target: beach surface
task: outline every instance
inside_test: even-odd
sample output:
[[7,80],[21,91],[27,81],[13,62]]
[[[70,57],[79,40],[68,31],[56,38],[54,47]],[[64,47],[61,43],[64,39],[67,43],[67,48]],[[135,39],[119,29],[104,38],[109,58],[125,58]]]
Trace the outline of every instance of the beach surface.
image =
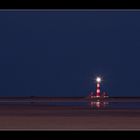
[[46,104],[38,104],[33,103],[25,104],[21,103],[23,104],[1,104],[0,107],[0,129],[3,130],[119,130],[140,130],[140,109],[94,109],[89,107],[77,106],[49,106]]

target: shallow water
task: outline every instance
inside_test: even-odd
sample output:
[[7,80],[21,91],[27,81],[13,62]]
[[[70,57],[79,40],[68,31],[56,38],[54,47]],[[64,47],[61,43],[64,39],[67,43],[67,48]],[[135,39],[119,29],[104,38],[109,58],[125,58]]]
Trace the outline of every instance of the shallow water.
[[87,108],[96,108],[101,109],[99,108],[103,109],[101,108],[116,109],[140,109],[140,102],[123,102],[125,103],[121,102],[50,102],[49,101],[48,106],[77,106]]
[[13,106],[25,105],[23,106],[39,106],[37,105],[44,107],[42,106],[47,107],[77,107],[89,109],[95,108],[98,109],[140,109],[140,101],[135,100],[131,100],[126,102],[127,101],[123,102],[122,101],[120,102],[115,100],[115,102],[109,101],[89,101],[85,100],[75,101],[68,101],[64,99],[62,100],[64,101],[48,101],[38,100],[34,101],[26,100],[9,100],[11,101],[5,100],[0,100],[0,107],[5,106],[9,106],[10,104],[11,108]]

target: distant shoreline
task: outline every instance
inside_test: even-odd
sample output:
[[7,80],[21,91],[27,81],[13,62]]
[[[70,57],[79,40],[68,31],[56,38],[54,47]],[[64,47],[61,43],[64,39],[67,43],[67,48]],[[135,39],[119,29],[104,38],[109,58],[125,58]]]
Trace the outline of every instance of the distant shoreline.
[[100,98],[94,98],[92,99],[88,97],[57,97],[41,96],[0,96],[0,102],[80,102],[95,101],[100,101],[115,102],[140,102],[140,97],[116,97]]
[[[85,98],[88,96],[0,96],[0,98]],[[111,96],[108,98],[140,98],[140,96]]]

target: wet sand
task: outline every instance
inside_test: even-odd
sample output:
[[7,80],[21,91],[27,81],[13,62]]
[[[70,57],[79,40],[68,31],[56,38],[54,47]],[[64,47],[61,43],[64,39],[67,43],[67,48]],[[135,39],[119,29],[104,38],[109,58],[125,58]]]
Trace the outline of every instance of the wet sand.
[[70,107],[60,106],[49,106],[46,104],[1,104],[0,107],[0,129],[3,130],[119,130],[133,130],[137,129],[140,130],[140,109],[94,109],[85,107],[77,106]]
[[128,130],[128,129],[132,130],[133,129],[140,129],[140,121],[137,117],[131,118],[121,117],[98,117],[100,118],[94,117],[81,117],[83,116],[77,117],[66,117],[62,116],[54,117],[38,116],[40,117],[34,116],[22,116],[18,117],[14,116],[2,116],[4,117],[0,117],[0,129],[5,130],[5,129],[10,130],[16,130],[14,129],[23,130],[23,129],[30,130],[43,130],[41,129],[50,130],[109,130],[124,129]]

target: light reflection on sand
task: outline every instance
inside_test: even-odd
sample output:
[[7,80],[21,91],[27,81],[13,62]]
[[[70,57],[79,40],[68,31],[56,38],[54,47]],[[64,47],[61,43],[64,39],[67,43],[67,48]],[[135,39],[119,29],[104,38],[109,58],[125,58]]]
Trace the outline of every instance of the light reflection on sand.
[[29,102],[11,102],[6,102],[0,103],[0,129],[48,129],[46,130],[56,129],[60,130],[61,129],[75,129],[80,130],[80,129],[84,130],[88,129],[92,130],[101,129],[140,129],[140,102],[112,102],[102,101],[98,100],[100,101],[95,101],[63,102],[33,102],[35,101]]

